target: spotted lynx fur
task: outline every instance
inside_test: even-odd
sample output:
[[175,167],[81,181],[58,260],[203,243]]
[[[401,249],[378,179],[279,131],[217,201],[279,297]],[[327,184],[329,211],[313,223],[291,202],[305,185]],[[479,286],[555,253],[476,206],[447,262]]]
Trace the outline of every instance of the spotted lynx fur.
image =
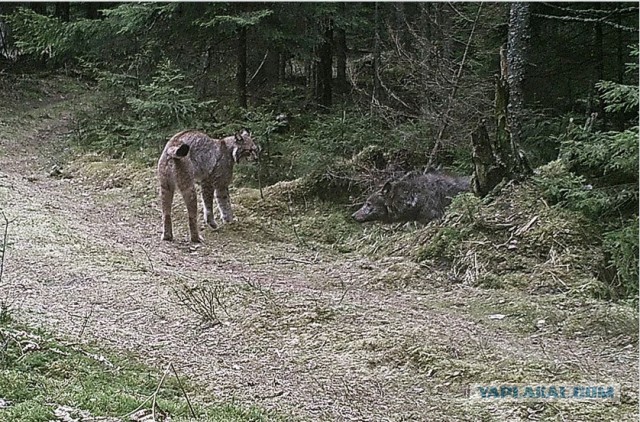
[[197,201],[195,184],[200,183],[205,222],[212,228],[217,228],[213,213],[213,198],[217,202],[221,217],[224,222],[231,222],[233,218],[229,193],[229,186],[232,180],[234,164],[243,159],[256,159],[259,151],[248,130],[220,139],[214,139],[199,131],[187,130],[176,134],[168,141],[158,162],[157,174],[160,186],[160,194],[163,218],[163,229],[162,240],[173,240],[171,213],[174,194],[177,187],[180,191],[187,207],[191,242],[201,242],[197,222]]

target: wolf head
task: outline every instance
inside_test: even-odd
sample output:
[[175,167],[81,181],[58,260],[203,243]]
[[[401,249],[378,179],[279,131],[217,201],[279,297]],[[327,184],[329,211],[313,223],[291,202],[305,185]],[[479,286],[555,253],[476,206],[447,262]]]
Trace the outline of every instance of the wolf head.
[[235,162],[237,163],[243,158],[249,161],[256,160],[258,157],[260,150],[253,140],[249,131],[243,128],[240,132],[234,135],[234,141],[232,147],[232,155]]
[[389,222],[389,210],[386,203],[384,195],[382,191],[378,191],[369,196],[362,207],[352,214],[352,218],[361,223],[371,221],[380,221]]

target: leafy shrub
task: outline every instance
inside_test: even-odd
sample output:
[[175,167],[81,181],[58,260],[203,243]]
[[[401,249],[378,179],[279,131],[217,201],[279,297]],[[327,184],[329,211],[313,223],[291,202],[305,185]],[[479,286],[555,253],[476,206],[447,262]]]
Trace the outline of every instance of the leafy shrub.
[[106,94],[106,100],[97,112],[85,116],[81,125],[84,129],[77,134],[81,143],[104,151],[111,154],[122,154],[133,149],[145,152],[155,152],[173,133],[186,128],[210,128],[215,125],[214,108],[217,102],[198,100],[193,86],[187,84],[183,73],[170,62],[165,61],[147,83],[136,85],[134,79],[124,74],[117,74],[109,72],[100,72],[98,78],[99,83]]
[[561,140],[558,134],[563,134],[566,130],[567,124],[573,116],[550,117],[547,113],[531,111],[523,123],[522,134],[523,144],[521,145],[530,161],[531,166],[535,168],[558,158]]
[[[579,211],[591,219],[591,223],[601,228],[605,270],[600,273],[600,280],[609,284],[609,296],[614,297],[638,298],[638,209],[639,136],[638,117],[636,113],[627,123],[630,127],[622,131],[593,132],[576,126],[560,137],[560,159],[540,168],[540,172],[535,179],[545,198],[566,208]],[[639,93],[637,85],[625,85],[603,80],[597,85],[606,104],[606,111],[612,113],[624,113],[637,108]],[[632,72],[638,72],[638,63],[631,63],[627,69]],[[637,45],[632,54],[638,56]]]
[[26,8],[18,8],[14,13],[6,17],[8,22],[12,29],[15,41],[15,45],[19,50],[22,55],[30,56],[36,60],[43,58],[47,59],[64,57],[68,47],[65,42],[67,35],[65,28],[57,19],[45,16]]
[[636,58],[635,62],[626,63],[626,73],[634,76],[636,84],[626,85],[609,81],[601,81],[595,86],[600,89],[602,98],[606,104],[606,112],[624,112],[633,111],[636,124],[638,118],[637,111],[639,104],[638,72],[640,65],[637,60],[640,55],[640,46],[637,44],[631,47],[631,56]]

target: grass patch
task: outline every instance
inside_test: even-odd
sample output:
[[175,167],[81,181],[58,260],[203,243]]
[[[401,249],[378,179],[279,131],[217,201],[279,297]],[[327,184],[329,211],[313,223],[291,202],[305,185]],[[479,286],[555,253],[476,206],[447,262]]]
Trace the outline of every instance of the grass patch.
[[[554,335],[559,333],[568,338],[597,337],[615,341],[621,345],[638,344],[638,327],[637,308],[624,304],[616,304],[588,298],[576,298],[563,294],[537,296],[533,301],[528,295],[515,291],[510,292],[501,292],[485,297],[466,297],[467,309],[472,317],[483,324],[515,333],[529,335],[534,333]],[[504,314],[503,318],[491,319],[490,315]],[[448,307],[447,303],[439,304],[444,309]]]
[[107,416],[127,419],[132,412],[150,412],[155,397],[156,415],[163,414],[171,417],[173,421],[193,420],[183,390],[190,397],[197,420],[216,421],[264,421],[281,419],[255,408],[245,409],[230,405],[202,405],[197,402],[198,390],[183,379],[178,380],[171,372],[165,373],[142,365],[131,358],[112,355],[69,344],[53,338],[42,332],[23,327],[4,319],[0,328],[0,341],[5,346],[0,353],[0,398],[11,403],[6,407],[0,409],[0,421],[45,422],[56,418],[56,413],[65,412],[72,415],[89,414],[93,416]]

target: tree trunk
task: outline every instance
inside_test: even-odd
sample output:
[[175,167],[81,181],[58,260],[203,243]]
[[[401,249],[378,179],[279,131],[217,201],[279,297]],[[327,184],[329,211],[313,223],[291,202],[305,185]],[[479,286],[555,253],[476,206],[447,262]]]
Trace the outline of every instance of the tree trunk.
[[[347,53],[346,36],[346,32],[344,28],[336,28],[336,64],[337,68],[336,79],[336,88],[338,93],[343,94],[347,92],[348,86],[346,75]],[[340,7],[341,15],[346,18],[346,4],[341,2]]]
[[523,157],[520,153],[520,148],[522,137],[522,122],[525,117],[523,86],[525,75],[525,68],[526,54],[530,38],[530,3],[512,3],[510,13],[508,35],[507,56],[509,96],[507,111],[507,121],[509,128],[511,145],[510,158],[507,164],[510,170],[512,179],[519,174],[523,175],[530,172]]
[[[595,83],[604,79],[604,62],[603,27],[601,22],[597,22],[595,25],[595,48],[592,49],[595,63],[596,61],[595,78],[595,82],[592,87],[593,94],[597,112],[602,122],[604,128],[606,129],[608,125],[607,118],[605,111],[605,104],[598,91],[595,87]],[[593,6],[595,10],[601,10],[601,4],[595,2]]]
[[279,53],[278,58],[278,82],[282,84],[283,83],[285,82],[286,78],[286,68],[288,53],[285,51],[283,51]]
[[472,187],[475,194],[482,197],[486,196],[489,193],[503,180],[508,177],[508,170],[505,166],[499,155],[500,148],[498,138],[492,142],[488,134],[485,121],[483,120],[476,130],[472,134],[472,159],[474,166],[474,173],[472,179]]
[[472,134],[472,157],[474,165],[474,171],[472,186],[475,193],[480,196],[485,196],[490,192],[502,181],[506,179],[519,179],[531,172],[528,162],[520,150],[520,146],[522,127],[521,123],[524,116],[524,104],[523,89],[525,54],[528,38],[529,5],[525,3],[514,3],[511,7],[507,47],[503,46],[500,51],[500,73],[496,80],[495,105],[496,132],[493,142],[489,137],[484,120]]
[[524,105],[523,84],[525,76],[525,56],[530,37],[530,29],[529,25],[530,15],[529,4],[525,2],[511,4],[508,33],[507,55],[509,95],[508,112],[508,124],[511,136],[512,150],[516,151],[521,142],[522,124],[522,120],[524,116]]
[[373,84],[372,95],[371,108],[378,100],[380,88],[379,70],[380,60],[380,51],[381,47],[379,21],[379,4],[380,3],[376,2],[374,12],[374,47],[372,68],[373,76]]
[[70,3],[68,2],[56,2],[55,5],[55,16],[64,22],[69,22],[70,18]]
[[496,79],[496,83],[494,101],[496,129],[495,135],[496,145],[496,153],[498,158],[504,165],[509,161],[509,153],[511,146],[511,137],[507,122],[508,118],[509,91],[508,80],[508,75],[507,46],[503,45],[500,50],[500,72]]
[[36,13],[44,15],[45,13],[46,15],[46,8],[47,4],[43,2],[30,2],[29,5],[30,9]]
[[209,44],[208,44],[203,54],[202,64],[202,68],[200,80],[199,91],[199,97],[202,99],[206,98],[208,94],[209,74],[210,69],[212,62],[213,51],[213,47]]
[[405,49],[408,45],[409,41],[407,20],[405,11],[406,3],[402,2],[394,2],[395,22],[395,29],[401,49]]
[[508,81],[507,83],[508,71],[506,47],[503,45],[500,50],[500,73],[496,77],[496,88],[494,101],[496,133],[493,142],[489,137],[484,119],[480,125],[472,134],[472,159],[474,166],[474,174],[472,180],[472,186],[475,194],[482,197],[492,191],[501,181],[510,177],[510,170],[508,166],[510,154],[510,138],[507,123],[509,96]]
[[318,56],[319,60],[318,65],[318,74],[317,83],[318,81],[317,98],[318,104],[327,109],[331,107],[332,101],[332,54],[333,32],[333,23],[332,19],[328,18],[322,21],[323,40],[318,50]]
[[97,2],[86,2],[85,4],[84,2],[85,10],[85,15],[87,19],[98,19],[99,15],[99,3]]
[[430,3],[418,3],[420,10],[418,21],[418,24],[421,29],[421,33],[424,38],[430,45],[434,38],[433,33],[432,16],[433,12],[434,4]]
[[247,72],[247,31],[245,26],[238,28],[237,33],[237,48],[236,52],[237,56],[236,82],[237,92],[237,103],[240,108],[247,108],[247,88],[246,84]]

